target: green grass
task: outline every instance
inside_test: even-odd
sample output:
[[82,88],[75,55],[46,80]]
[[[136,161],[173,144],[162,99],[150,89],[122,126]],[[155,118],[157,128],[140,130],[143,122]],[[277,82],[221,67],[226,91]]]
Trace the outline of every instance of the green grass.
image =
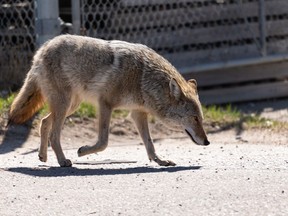
[[128,116],[129,112],[130,111],[123,109],[125,110],[119,109],[115,109],[117,110],[114,110],[112,114],[112,118],[124,118]]
[[251,114],[249,115],[242,112],[236,108],[230,105],[222,106],[218,106],[212,105],[214,106],[203,107],[203,113],[205,118],[204,122],[209,125],[215,128],[222,129],[226,129],[232,127],[244,128],[248,129],[255,128],[261,129],[266,128],[271,128],[278,129],[282,127],[288,128],[288,124],[286,123],[281,122],[261,117],[259,115]]
[[95,118],[97,113],[96,107],[88,103],[82,102],[84,103],[81,103],[79,107],[73,115],[74,116],[84,118]]
[[11,94],[10,96],[6,98],[1,98],[0,96],[0,114],[4,114],[6,111],[7,113],[11,105],[13,100],[14,100],[15,96],[15,94]]
[[[203,107],[203,111],[205,119],[204,122],[205,124],[214,128],[222,129],[232,127],[259,128],[274,128],[278,129],[283,127],[288,128],[288,123],[283,123],[269,119],[263,118],[258,115],[248,115],[242,112],[231,105],[221,106],[217,106],[213,105],[211,106]],[[89,118],[96,118],[97,114],[97,108],[89,103],[81,103],[79,107],[72,117]],[[0,112],[1,116],[6,115],[12,102],[15,98],[15,94],[11,94],[8,98],[0,98]],[[126,110],[115,110],[112,114],[112,118],[122,118],[127,116],[129,112]],[[49,110],[46,104],[39,112],[39,116],[40,118],[48,114]],[[152,116],[150,122],[154,123],[155,120]]]
[[219,124],[219,125],[224,123],[227,124],[227,123],[231,124],[235,123],[242,117],[242,113],[238,110],[230,105],[228,105],[223,107],[212,105],[214,106],[204,107],[203,108],[203,112],[205,119],[205,121],[207,121],[213,124]]
[[[96,107],[88,103],[82,102],[79,107],[72,115],[73,117],[90,118],[95,118],[97,113]],[[44,106],[39,112],[40,117],[43,117],[49,113],[49,109],[46,103]]]
[[49,109],[47,104],[45,104],[44,107],[39,110],[39,114],[40,118],[44,117],[45,116],[49,113]]
[[276,129],[287,128],[288,130],[288,123],[282,122],[277,121],[266,118],[261,117],[258,115],[250,115],[248,116],[244,116],[242,121],[246,127],[251,128],[272,128]]

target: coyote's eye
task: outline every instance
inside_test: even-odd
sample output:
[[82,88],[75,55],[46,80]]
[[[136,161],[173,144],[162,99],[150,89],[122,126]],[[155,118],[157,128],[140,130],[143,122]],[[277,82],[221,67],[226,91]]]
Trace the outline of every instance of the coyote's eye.
[[197,116],[195,116],[193,117],[195,122],[199,122],[199,120]]

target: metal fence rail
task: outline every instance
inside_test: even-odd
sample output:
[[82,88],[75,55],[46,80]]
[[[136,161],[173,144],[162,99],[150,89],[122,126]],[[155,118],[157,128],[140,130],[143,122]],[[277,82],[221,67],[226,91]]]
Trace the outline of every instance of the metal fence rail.
[[21,84],[24,78],[30,64],[31,59],[34,52],[36,43],[35,34],[35,5],[33,0],[1,0],[0,5],[0,73],[1,87],[12,87]]
[[193,65],[193,67],[231,61],[255,58],[277,54],[288,54],[288,40],[288,17],[288,0],[252,0],[81,0],[81,27],[86,35],[110,40],[115,39],[141,43],[146,44],[165,56],[178,68],[186,68]]

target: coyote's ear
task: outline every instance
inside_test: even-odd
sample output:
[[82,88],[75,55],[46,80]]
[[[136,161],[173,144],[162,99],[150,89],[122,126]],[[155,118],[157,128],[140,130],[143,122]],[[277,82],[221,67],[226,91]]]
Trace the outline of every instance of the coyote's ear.
[[187,81],[190,86],[192,86],[195,91],[195,92],[198,96],[197,83],[195,79],[191,79]]
[[175,97],[176,100],[179,100],[181,95],[181,89],[179,85],[173,77],[170,81],[169,85],[170,89],[170,94]]
[[192,87],[193,85],[193,88],[197,89],[197,83],[195,79],[189,79],[188,82]]

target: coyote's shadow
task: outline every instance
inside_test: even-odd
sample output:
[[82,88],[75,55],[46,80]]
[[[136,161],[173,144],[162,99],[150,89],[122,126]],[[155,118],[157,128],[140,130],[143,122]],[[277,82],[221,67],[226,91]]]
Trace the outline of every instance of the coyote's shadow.
[[167,167],[163,168],[145,167],[144,166],[140,167],[118,168],[112,169],[114,168],[105,169],[99,168],[95,169],[83,168],[84,169],[72,167],[68,168],[55,167],[45,168],[33,168],[23,167],[9,168],[5,170],[8,171],[32,176],[41,177],[55,177],[78,176],[91,176],[114,175],[127,175],[131,174],[152,173],[157,173],[166,172],[170,173],[182,171],[193,170],[197,170],[201,169],[201,166],[183,166]]
[[1,130],[0,133],[3,134],[3,138],[1,143],[0,144],[0,155],[3,154],[5,154],[11,152],[20,147],[26,142],[31,132],[32,127],[32,123],[34,118],[22,125],[15,125],[7,126],[9,127],[5,130]]

